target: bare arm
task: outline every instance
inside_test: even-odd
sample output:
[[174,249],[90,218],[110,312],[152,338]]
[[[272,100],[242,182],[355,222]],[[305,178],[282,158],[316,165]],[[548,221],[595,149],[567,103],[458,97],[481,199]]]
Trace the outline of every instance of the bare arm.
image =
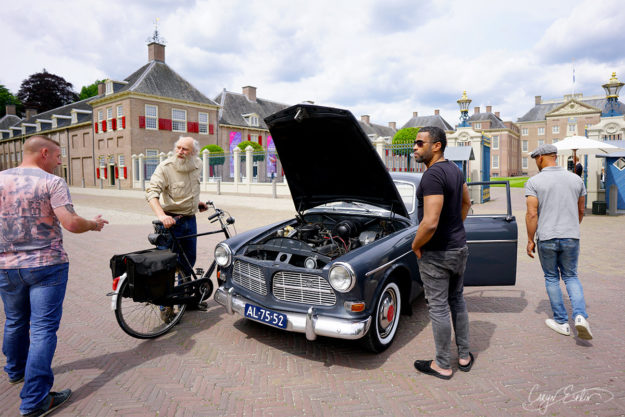
[[463,223],[466,218],[470,209],[471,205],[470,197],[467,184],[465,183],[463,184],[462,197],[462,217]]
[[108,220],[102,219],[101,215],[97,215],[93,220],[88,220],[78,215],[71,204],[66,204],[68,205],[58,207],[54,209],[54,213],[63,227],[67,230],[73,233],[83,233],[89,231],[101,231],[105,224],[108,224]]
[[526,217],[526,226],[528,238],[527,251],[528,256],[534,259],[535,245],[535,234],[537,229],[538,217],[538,201],[537,197],[533,196],[527,196],[526,201],[527,208]]
[[437,228],[444,200],[444,195],[430,195],[424,197],[424,215],[422,220],[419,224],[417,232],[412,244],[412,249],[419,259],[421,257],[421,247],[427,243],[433,236]]
[[581,224],[582,221],[585,213],[585,196],[581,196],[578,200],[578,209],[579,223]]

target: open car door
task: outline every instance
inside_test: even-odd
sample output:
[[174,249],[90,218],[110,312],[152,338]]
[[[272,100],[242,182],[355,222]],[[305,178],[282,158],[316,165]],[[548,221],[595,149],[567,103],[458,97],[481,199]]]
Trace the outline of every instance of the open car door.
[[[465,222],[465,227],[469,252],[469,256],[465,273],[464,282],[465,286],[482,286],[515,285],[516,279],[518,232],[516,219],[512,214],[509,182],[505,181],[467,182],[468,187],[499,184],[505,186],[505,196],[498,187],[496,199],[474,208],[481,214],[469,214]],[[491,209],[502,213],[483,214]],[[502,205],[502,198],[506,199],[505,209]],[[491,196],[494,190],[491,187]]]

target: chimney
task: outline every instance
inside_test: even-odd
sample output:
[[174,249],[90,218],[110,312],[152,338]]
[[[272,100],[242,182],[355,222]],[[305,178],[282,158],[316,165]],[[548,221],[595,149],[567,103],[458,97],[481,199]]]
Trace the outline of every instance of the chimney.
[[413,112],[413,116],[414,118],[418,117],[418,112],[414,111],[416,112]]
[[496,117],[501,119],[500,114],[500,112],[498,111],[494,113],[496,114],[495,115]]
[[535,96],[535,105],[538,105],[542,103],[541,96]]
[[435,109],[434,111],[434,115],[438,116],[440,112],[440,111],[439,109]]
[[102,82],[98,84],[98,96],[104,95],[105,93],[105,84],[106,83]]
[[148,62],[156,61],[165,62],[165,45],[156,42],[152,42],[148,44]]
[[479,114],[480,112],[480,107],[478,106],[476,107],[474,107],[474,114]]
[[391,129],[397,130],[396,127],[396,122],[389,122],[388,125],[388,127],[393,128]]
[[367,124],[370,124],[370,116],[368,115],[361,115],[361,121]]
[[492,106],[486,106],[486,113],[492,113]]
[[256,87],[250,86],[244,86],[242,89],[242,93],[246,96],[249,101],[255,102],[256,100]]
[[12,104],[8,104],[5,106],[6,114],[7,115],[16,115],[16,105]]
[[37,110],[32,108],[27,108],[26,111],[25,118],[28,119],[29,119],[37,115]]

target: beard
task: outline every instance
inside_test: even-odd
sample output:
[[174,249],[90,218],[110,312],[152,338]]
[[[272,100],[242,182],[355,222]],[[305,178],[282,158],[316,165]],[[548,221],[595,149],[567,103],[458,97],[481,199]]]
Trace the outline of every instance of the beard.
[[180,158],[176,156],[174,156],[174,167],[176,171],[181,172],[189,172],[195,169],[196,168],[194,158],[196,157],[192,156],[189,156],[184,158]]

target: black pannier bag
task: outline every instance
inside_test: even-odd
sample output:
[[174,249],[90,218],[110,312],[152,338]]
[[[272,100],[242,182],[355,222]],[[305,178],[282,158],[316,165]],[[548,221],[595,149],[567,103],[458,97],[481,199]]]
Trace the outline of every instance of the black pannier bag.
[[110,259],[110,265],[113,277],[114,278],[121,275],[125,272],[127,273],[127,279],[129,284],[125,293],[120,295],[124,297],[132,297],[135,302],[151,301],[152,302],[163,297],[173,289],[176,268],[178,259],[177,254],[169,250],[150,249],[114,256]]

